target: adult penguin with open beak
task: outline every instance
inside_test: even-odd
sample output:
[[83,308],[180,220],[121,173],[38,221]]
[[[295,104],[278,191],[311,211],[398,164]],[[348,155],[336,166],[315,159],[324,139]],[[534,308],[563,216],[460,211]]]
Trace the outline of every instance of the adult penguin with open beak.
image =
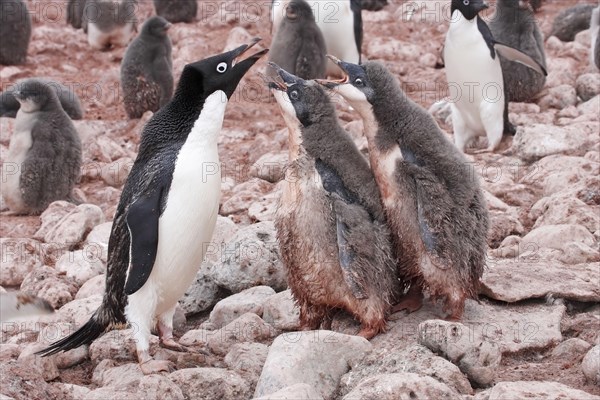
[[221,175],[217,143],[228,101],[244,75],[268,50],[259,51],[240,62],[240,58],[261,39],[254,39],[251,44],[185,66],[173,99],[158,111],[148,122],[143,131],[138,155],[124,187],[113,223],[109,244],[105,294],[101,305],[86,324],[73,334],[51,345],[39,354],[48,355],[72,349],[91,342],[103,333],[128,322],[134,329],[138,359],[143,372],[147,374],[169,369],[169,361],[152,359],[149,353],[150,332],[156,321],[161,346],[181,351],[185,349],[174,341],[172,333],[173,317],[177,303],[194,279],[204,257],[207,243],[211,241],[219,208]]

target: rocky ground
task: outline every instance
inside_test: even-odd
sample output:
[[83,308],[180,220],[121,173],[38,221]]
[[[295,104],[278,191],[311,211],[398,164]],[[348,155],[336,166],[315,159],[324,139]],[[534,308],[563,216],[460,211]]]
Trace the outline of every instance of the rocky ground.
[[[511,118],[520,128],[514,138],[505,138],[498,152],[472,156],[474,172],[482,178],[492,218],[488,267],[484,276],[480,302],[468,302],[462,324],[440,321],[441,307],[429,304],[414,315],[394,314],[388,332],[368,341],[355,336],[359,324],[340,312],[334,320],[332,331],[298,332],[298,313],[286,287],[272,220],[286,155],[286,132],[277,107],[257,73],[266,70],[264,59],[245,77],[227,111],[219,146],[223,167],[223,196],[216,233],[206,260],[176,314],[176,336],[193,351],[180,354],[151,345],[156,358],[172,360],[177,370],[170,374],[144,376],[136,364],[130,330],[112,331],[88,346],[43,359],[32,354],[82,324],[99,304],[103,292],[108,236],[120,190],[135,155],[141,130],[149,115],[128,122],[119,95],[119,66],[124,49],[100,52],[89,49],[84,34],[65,25],[65,3],[27,0],[35,24],[27,64],[0,69],[2,88],[30,75],[51,77],[73,87],[81,99],[87,115],[75,123],[84,144],[84,168],[77,189],[85,204],[54,203],[40,216],[0,216],[1,256],[0,285],[10,291],[19,288],[47,299],[59,311],[33,322],[3,324],[0,339],[0,392],[3,399],[243,399],[247,398],[350,399],[447,398],[452,399],[513,399],[520,398],[577,399],[600,398],[600,94],[600,74],[588,62],[589,32],[584,31],[568,44],[550,36],[546,41],[549,74],[546,87],[533,103],[510,104]],[[436,68],[448,21],[430,10],[445,3],[429,1],[407,21],[406,10],[416,3],[391,0],[388,7],[376,13],[365,12],[365,58],[383,60],[397,75],[410,97],[427,108],[446,95],[444,70]],[[262,2],[230,1],[200,2],[198,23],[174,25],[171,31],[176,76],[185,64],[261,36],[266,47],[271,39],[267,7]],[[365,145],[359,117],[340,100],[338,115],[361,147]],[[547,1],[537,17],[547,37],[554,17],[567,2]],[[15,120],[0,118],[0,151],[5,154]],[[452,132],[443,108],[431,108],[443,129]],[[148,1],[142,0],[137,16],[144,21],[153,11]]]

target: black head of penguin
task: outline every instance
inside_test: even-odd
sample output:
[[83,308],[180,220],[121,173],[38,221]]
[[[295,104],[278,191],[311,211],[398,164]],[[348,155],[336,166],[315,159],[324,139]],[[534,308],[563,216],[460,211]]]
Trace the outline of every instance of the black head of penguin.
[[194,63],[187,64],[184,68],[174,97],[181,101],[197,99],[205,99],[211,94],[219,90],[224,92],[229,100],[240,81],[248,70],[264,55],[269,51],[266,49],[258,52],[243,60],[238,62],[238,59],[242,56],[261,39],[255,38],[251,44],[247,45],[243,45],[231,51],[216,55]]
[[141,30],[140,36],[152,40],[152,38],[163,39],[167,36],[167,32],[172,25],[164,18],[160,16],[154,16],[145,21]]
[[21,108],[24,112],[47,111],[52,110],[57,108],[61,108],[59,100],[56,93],[48,84],[38,80],[28,80],[19,85],[18,90],[13,91],[14,96],[20,104]]
[[471,20],[477,16],[479,12],[490,7],[482,0],[452,0],[451,5],[451,13],[453,14],[455,10],[459,10],[462,14],[467,20]]

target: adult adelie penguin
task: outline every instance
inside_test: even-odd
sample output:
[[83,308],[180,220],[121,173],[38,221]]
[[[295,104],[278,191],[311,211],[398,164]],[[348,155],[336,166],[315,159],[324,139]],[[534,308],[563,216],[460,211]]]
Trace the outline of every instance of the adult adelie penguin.
[[479,12],[488,7],[482,0],[452,0],[451,5],[452,17],[446,37],[444,52],[445,68],[449,88],[455,144],[463,153],[468,145],[476,136],[487,136],[488,144],[487,151],[494,151],[501,141],[505,126],[505,117],[507,117],[507,103],[504,91],[503,75],[498,53],[511,61],[520,62],[534,69],[541,74],[546,75],[545,69],[529,56],[495,40],[487,24],[478,16]]
[[317,329],[321,323],[328,329],[334,309],[346,309],[362,323],[359,335],[368,339],[385,330],[390,304],[399,292],[395,262],[392,253],[390,233],[386,226],[383,208],[375,180],[366,160],[359,151],[350,137],[339,125],[333,105],[324,90],[314,82],[308,82],[290,74],[272,64],[282,80],[269,83],[278,102],[289,130],[289,161],[283,192],[276,216],[276,228],[290,289],[300,308],[300,320],[304,329]]
[[176,23],[183,22],[188,23],[193,22],[197,14],[197,0],[152,0],[156,11],[156,14],[164,18],[171,23]]
[[98,50],[107,50],[114,46],[121,47],[125,47],[130,41],[137,31],[137,24],[136,13],[138,5],[137,0],[86,0],[85,7],[82,18],[82,26],[88,37],[88,41],[89,45]]
[[126,51],[121,64],[121,86],[123,90],[123,96],[124,106],[129,118],[139,118],[147,111],[155,112],[172,98],[174,83],[172,69],[172,44],[167,32],[171,25],[164,17],[154,16],[145,21],[139,35],[131,42]]
[[0,64],[7,65],[24,64],[26,60],[28,48],[31,36],[31,32],[32,28],[30,15],[26,5],[22,0],[0,0]]
[[[356,63],[360,63],[363,37],[362,14],[360,0],[333,0],[329,1],[315,0],[307,0],[313,11],[316,22],[324,37],[328,53],[345,60]],[[274,37],[286,13],[287,6],[291,0],[272,0],[272,32]],[[333,75],[340,72],[333,63],[327,63],[327,75]]]
[[149,353],[150,330],[157,322],[161,345],[178,350],[183,349],[172,337],[172,320],[177,302],[192,282],[203,259],[206,248],[202,243],[209,243],[214,229],[219,206],[221,178],[217,145],[227,103],[243,76],[266,51],[259,52],[242,61],[237,62],[259,39],[255,39],[253,43],[185,66],[173,99],[149,120],[143,131],[138,155],[125,184],[115,216],[109,242],[105,295],[102,304],[86,324],[73,334],[55,343],[39,353],[49,355],[90,343],[104,332],[115,328],[127,321],[134,327],[138,359],[145,374],[170,368],[167,361],[153,360]]
[[[496,11],[490,22],[489,26],[494,38],[500,42],[517,49],[528,55],[545,69],[546,62],[543,37],[537,23],[530,0],[497,0],[496,5]],[[507,102],[524,102],[531,101],[543,88],[546,80],[545,76],[519,63],[508,61],[501,56],[500,58],[504,81],[505,96]]]
[[15,121],[15,131],[11,137],[3,174],[5,179],[0,187],[4,199],[10,211],[19,214],[38,214],[45,210],[50,203],[59,200],[73,200],[72,190],[80,174],[81,162],[81,142],[73,123],[60,104],[57,94],[46,82],[34,79],[29,79],[19,85],[12,93],[20,104]]
[[308,3],[304,0],[291,0],[287,6],[285,15],[273,40],[268,59],[290,73],[304,79],[325,78],[328,59],[326,57],[327,51],[324,38],[316,22],[312,11]]
[[346,75],[341,81],[319,81],[339,92],[360,114],[364,123],[372,169],[379,188],[399,260],[400,277],[412,283],[406,297],[393,309],[414,311],[422,305],[422,291],[427,290],[433,299],[443,300],[450,319],[461,319],[466,298],[477,298],[480,278],[484,269],[487,244],[488,214],[482,190],[464,155],[450,142],[427,111],[409,99],[401,89],[395,78],[380,62],[368,62],[360,66],[336,60]]

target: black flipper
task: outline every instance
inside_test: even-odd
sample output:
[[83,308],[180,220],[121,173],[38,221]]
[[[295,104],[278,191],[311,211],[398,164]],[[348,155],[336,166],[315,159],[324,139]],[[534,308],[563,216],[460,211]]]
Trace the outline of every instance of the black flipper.
[[144,285],[152,271],[157,252],[158,242],[158,225],[160,214],[160,207],[162,195],[162,188],[157,188],[145,194],[135,201],[128,209],[126,220],[130,235],[131,244],[130,251],[130,261],[125,288],[125,294],[130,295],[136,292]]
[[356,254],[348,241],[347,237],[350,233],[349,230],[351,229],[343,220],[342,216],[339,212],[339,203],[337,208],[334,204],[334,211],[336,208],[336,228],[339,260],[344,280],[354,295],[358,299],[365,299],[368,297],[365,290],[364,286],[360,281],[359,277],[354,273]]
[[493,60],[496,56],[495,44],[496,42],[490,29],[486,22],[478,16],[476,16],[478,29],[483,37],[487,45],[490,50],[490,55]]
[[347,203],[353,204],[358,202],[358,198],[346,188],[340,176],[330,167],[318,158],[315,162],[315,167],[321,178],[324,189],[330,194],[335,194]]
[[354,33],[356,45],[358,51],[359,57],[359,65],[362,61],[362,49],[363,35],[362,12],[362,6],[360,0],[351,0],[350,3],[354,19]]

